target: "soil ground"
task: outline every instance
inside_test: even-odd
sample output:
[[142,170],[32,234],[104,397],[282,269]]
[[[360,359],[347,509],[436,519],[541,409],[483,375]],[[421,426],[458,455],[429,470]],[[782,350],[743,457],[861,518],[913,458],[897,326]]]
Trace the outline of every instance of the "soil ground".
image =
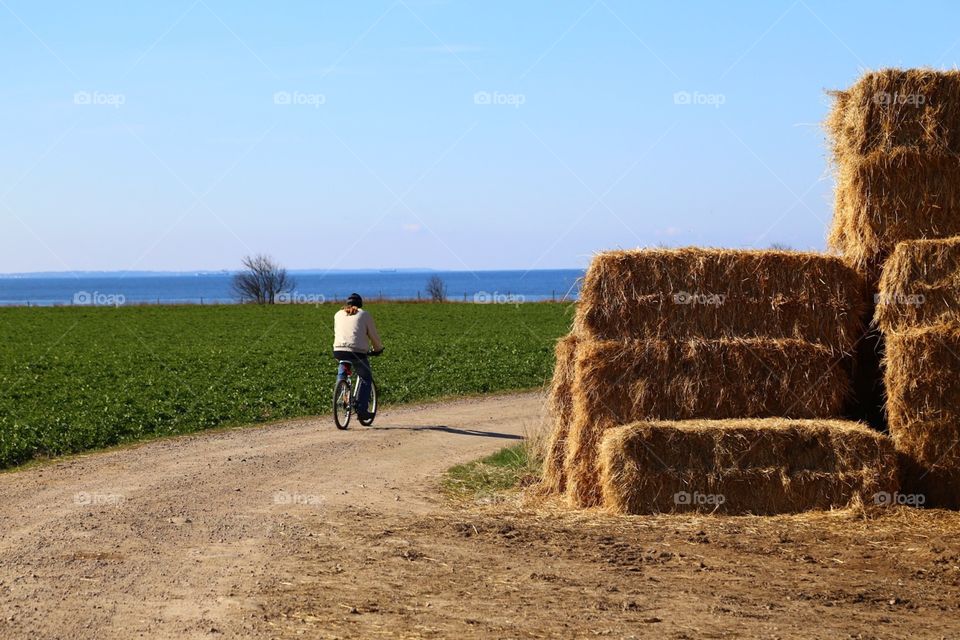
[[170,439],[34,466],[0,475],[0,638],[67,638],[520,637],[702,638],[707,637],[939,638],[960,636],[960,515],[951,512],[893,509],[766,518],[701,516],[622,517],[565,511],[554,505],[515,500],[485,506],[454,504],[439,495],[439,478],[445,469],[510,445],[539,426],[543,400],[533,393],[396,408],[379,415],[375,428],[337,432],[326,417]]

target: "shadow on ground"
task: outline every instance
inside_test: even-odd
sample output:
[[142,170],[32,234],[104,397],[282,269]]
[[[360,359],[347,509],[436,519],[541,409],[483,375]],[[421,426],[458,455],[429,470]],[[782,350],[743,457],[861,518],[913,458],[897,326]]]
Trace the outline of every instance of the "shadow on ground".
[[459,435],[495,438],[513,440],[524,440],[523,436],[505,433],[456,428],[443,425],[434,425],[432,426],[382,426],[370,427],[367,429],[374,430],[419,431],[437,431]]

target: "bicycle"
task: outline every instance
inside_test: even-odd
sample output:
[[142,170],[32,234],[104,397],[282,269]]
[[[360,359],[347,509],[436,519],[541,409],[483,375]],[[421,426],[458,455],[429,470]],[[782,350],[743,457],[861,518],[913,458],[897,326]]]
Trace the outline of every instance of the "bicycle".
[[[334,421],[337,428],[341,430],[347,430],[353,414],[357,410],[356,401],[359,391],[359,387],[361,380],[358,374],[354,379],[353,362],[346,360],[339,360],[338,365],[344,369],[345,379],[338,379],[334,387],[333,400],[333,407]],[[377,391],[375,382],[371,379],[370,396],[367,409],[367,418],[358,418],[362,426],[370,426],[376,417],[377,407]],[[369,356],[379,356],[383,351],[375,352],[370,352]]]

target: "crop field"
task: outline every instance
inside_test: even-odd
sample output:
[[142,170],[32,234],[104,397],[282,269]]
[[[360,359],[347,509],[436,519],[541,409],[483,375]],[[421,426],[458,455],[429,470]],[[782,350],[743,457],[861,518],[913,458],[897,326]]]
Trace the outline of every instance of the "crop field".
[[[286,305],[269,307],[243,306],[203,306],[87,308],[0,308],[0,468],[31,460],[166,435],[187,433],[218,426],[260,422],[328,412],[336,365],[331,356],[333,305]],[[387,348],[373,364],[382,403],[397,404],[450,396],[542,387],[552,374],[554,341],[568,329],[571,311],[567,304],[490,305],[385,303],[369,305]]]

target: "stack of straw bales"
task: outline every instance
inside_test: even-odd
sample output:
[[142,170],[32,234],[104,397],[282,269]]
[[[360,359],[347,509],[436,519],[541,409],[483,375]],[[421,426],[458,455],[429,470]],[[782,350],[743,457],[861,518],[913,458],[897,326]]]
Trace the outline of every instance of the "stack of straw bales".
[[[836,210],[828,241],[843,259],[791,252],[688,249],[614,252],[598,255],[586,275],[573,332],[557,346],[557,365],[551,399],[555,427],[546,464],[545,486],[579,506],[605,505],[621,513],[679,509],[675,496],[694,489],[726,496],[724,503],[704,503],[711,509],[768,513],[837,506],[896,490],[898,465],[908,470],[902,479],[934,504],[960,507],[960,71],[887,70],[866,74],[850,90],[835,92],[835,104],[827,123],[837,175]],[[859,415],[882,427],[885,407],[893,440],[836,417],[842,415],[852,376]],[[873,317],[875,327],[865,335],[862,322]],[[885,370],[879,367],[886,341]]]
[[907,458],[905,483],[911,491],[925,496],[927,504],[955,508],[960,507],[960,238],[901,242],[885,264],[879,288],[876,322],[887,338],[885,377],[890,432],[898,448]]
[[848,90],[835,93],[835,104],[826,124],[833,140],[833,152],[837,173],[836,212],[829,238],[830,244],[875,284],[879,278],[883,263],[900,241],[924,238],[942,238],[960,235],[960,72],[889,69],[867,74]]
[[[632,495],[612,504],[606,479],[623,477],[623,470],[601,476],[602,459],[610,461],[621,440],[610,440],[601,457],[601,444],[609,431],[635,422],[699,420],[700,429],[718,435],[726,428],[733,439],[752,432],[752,443],[768,454],[778,447],[789,447],[785,440],[814,424],[840,440],[861,432],[852,428],[837,430],[829,420],[842,414],[849,389],[848,356],[862,331],[863,279],[836,257],[785,251],[738,251],[690,248],[607,252],[596,256],[585,277],[573,333],[559,342],[551,403],[554,425],[545,467],[545,487],[565,494],[576,507],[607,505],[637,511],[671,507],[649,498],[643,484],[631,485]],[[811,485],[786,471],[764,467],[765,477],[779,487],[757,494],[757,500],[787,492],[793,497],[782,503],[782,510],[844,504],[873,487],[864,481],[858,485],[848,467],[824,462],[823,466],[803,470],[845,477],[830,486],[848,486],[847,490],[808,497]],[[710,478],[733,468],[700,466],[673,470],[689,480],[691,490],[710,485]],[[658,428],[676,431],[670,445],[696,449],[704,442],[697,429],[688,429],[682,423],[665,423]],[[754,501],[744,491],[727,509],[766,512],[774,507]],[[814,420],[784,429],[781,423],[755,420],[738,425],[738,419],[779,418]],[[620,453],[618,460],[632,459],[635,466],[643,463],[635,455]],[[660,443],[644,440],[644,446],[660,453]],[[702,420],[728,420],[733,422],[705,424]],[[754,455],[750,473],[760,468]],[[876,456],[864,464],[876,466]]]
[[[837,174],[836,214],[829,238],[831,245],[866,277],[871,292],[876,296],[877,350],[886,350],[883,378],[890,433],[906,459],[904,483],[926,496],[928,505],[960,506],[960,383],[960,327],[960,198],[960,71],[888,70],[867,74],[849,90],[838,93],[828,124]],[[855,388],[870,388],[876,381],[860,379]],[[861,401],[879,405],[883,403],[863,392]],[[860,370],[861,378],[880,376],[865,367]],[[869,361],[872,354],[862,352],[859,359]]]

